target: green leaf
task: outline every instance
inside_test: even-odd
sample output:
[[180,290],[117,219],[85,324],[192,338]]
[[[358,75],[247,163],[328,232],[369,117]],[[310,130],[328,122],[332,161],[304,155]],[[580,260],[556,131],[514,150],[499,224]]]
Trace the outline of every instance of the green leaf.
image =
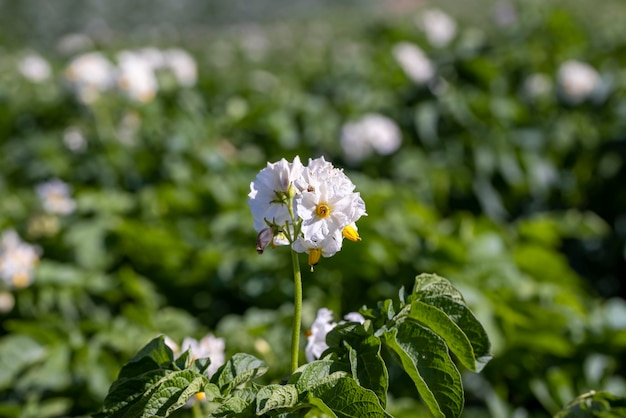
[[445,341],[449,348],[457,357],[464,366],[472,371],[476,371],[476,363],[473,348],[468,338],[462,329],[443,311],[433,306],[420,301],[415,301],[411,304],[410,317],[431,329]]
[[626,416],[626,398],[616,396],[607,392],[601,392],[591,391],[579,396],[570,403],[562,410],[555,415],[554,418],[618,418]]
[[291,376],[287,383],[294,384],[299,393],[305,392],[321,382],[326,378],[334,373],[343,373],[347,376],[347,373],[340,371],[339,364],[331,360],[317,360],[299,367]]
[[119,374],[118,379],[129,378],[133,378],[148,371],[157,370],[161,368],[165,365],[173,363],[174,359],[172,350],[166,344],[162,335],[152,340],[137,353],[127,364],[123,366]]
[[230,358],[224,365],[219,368],[215,375],[211,378],[211,382],[217,384],[223,394],[228,394],[234,388],[253,379],[266,373],[268,368],[264,362],[251,355],[243,353],[237,353]]
[[386,366],[380,353],[381,347],[381,342],[379,338],[366,331],[363,326],[353,323],[339,324],[327,336],[327,342],[330,348],[338,351],[347,349],[348,359],[352,373],[353,378],[357,380],[358,384],[373,391],[378,397],[383,407],[385,407],[388,388],[388,374]]
[[338,373],[330,376],[321,383],[315,386],[309,391],[308,398],[309,403],[316,406],[326,413],[332,411],[333,415],[339,418],[389,417],[380,403],[378,398],[372,391],[362,387],[352,378]]
[[97,417],[123,417],[127,418],[149,416],[166,416],[174,410],[180,408],[196,393],[205,391],[209,394],[207,398],[211,399],[220,394],[216,386],[209,383],[206,377],[191,370],[174,371],[164,370],[155,370],[143,374],[131,379],[127,378],[121,380],[105,398],[103,411]]
[[270,411],[285,408],[290,408],[295,406],[298,402],[298,391],[295,385],[290,384],[284,385],[279,385],[275,384],[262,387],[257,394],[257,407],[256,411],[257,415],[265,414]]
[[384,341],[398,356],[402,366],[414,382],[419,393],[435,417],[459,417],[463,408],[464,396],[460,374],[450,357],[444,341],[432,331],[412,320],[408,319],[384,333]]
[[[193,372],[189,370],[182,371],[170,373],[167,377],[161,380],[156,388],[148,392],[143,397],[147,398],[141,415],[165,417],[174,411],[182,407],[196,394],[203,391],[205,385],[209,382],[204,376],[197,375]],[[143,398],[138,404],[142,404],[144,400]],[[217,392],[217,387],[214,391]]]
[[465,304],[462,294],[446,279],[435,274],[419,274],[416,278],[412,294],[418,299],[422,299],[434,296],[443,296],[460,303]]
[[[412,298],[410,316],[432,329],[445,340],[451,350],[459,359],[464,366],[473,371],[480,372],[491,359],[490,349],[491,345],[486,332],[481,324],[466,305],[460,292],[446,279],[439,276],[428,274],[422,274],[417,277]],[[439,312],[444,313],[446,317],[442,316]],[[429,304],[436,309],[429,308]],[[470,347],[466,346],[469,341]]]
[[24,335],[15,334],[4,337],[0,342],[0,389],[9,388],[15,384],[15,377],[25,368],[34,364],[43,359],[46,355],[46,351],[44,347],[31,337]]
[[246,410],[250,404],[250,403],[243,399],[239,397],[228,397],[212,414],[211,416],[216,417],[232,417],[237,416]]

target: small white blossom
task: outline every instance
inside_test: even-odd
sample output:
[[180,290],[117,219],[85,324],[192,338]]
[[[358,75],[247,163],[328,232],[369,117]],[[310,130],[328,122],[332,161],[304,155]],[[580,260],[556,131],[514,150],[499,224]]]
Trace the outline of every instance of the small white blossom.
[[508,0],[501,0],[496,3],[493,12],[493,17],[494,21],[498,26],[505,27],[511,26],[515,24],[518,20],[518,14],[515,5],[512,1]]
[[189,351],[191,363],[197,359],[206,358],[210,358],[210,364],[206,372],[210,378],[217,370],[221,366],[225,363],[225,343],[224,339],[216,337],[210,333],[199,340],[189,337],[185,338],[180,346],[168,336],[164,336],[164,342],[173,352],[176,359],[184,352]]
[[387,155],[396,151],[401,144],[401,134],[400,130],[394,121],[382,115],[376,114],[365,114],[360,120],[345,124],[342,129],[340,141],[346,160],[354,162],[359,162],[370,156],[374,151],[381,155]]
[[303,167],[297,155],[292,163],[287,162],[284,158],[275,163],[268,163],[266,168],[260,171],[253,182],[250,183],[249,203],[254,219],[254,229],[259,232],[268,227],[268,222],[280,226],[284,225],[291,222],[291,217],[289,213],[287,194],[294,181],[299,177],[302,171]]
[[534,73],[526,78],[523,84],[523,91],[526,96],[531,98],[535,98],[544,96],[550,93],[552,89],[552,82],[548,76],[544,74],[540,73]]
[[195,85],[197,81],[197,65],[195,60],[187,51],[177,48],[175,49],[170,49],[163,52],[165,66],[171,70],[180,85],[186,87],[191,87]]
[[[320,308],[310,330],[307,334],[307,344],[305,349],[305,353],[307,361],[310,362],[320,358],[324,351],[329,348],[326,342],[326,337],[328,333],[338,325],[338,323],[333,322],[333,312],[326,308]],[[362,324],[365,322],[365,318],[357,312],[351,312],[343,317],[349,322],[356,322]],[[340,320],[340,324],[346,322]]]
[[438,9],[430,9],[423,12],[417,23],[423,30],[430,44],[437,48],[442,48],[447,46],[454,38],[457,32],[457,26],[455,21],[446,13]]
[[586,63],[574,60],[568,60],[560,65],[557,76],[560,88],[566,99],[573,103],[577,103],[581,102],[590,96],[593,92],[600,84],[600,77],[598,73],[593,67]]
[[76,93],[79,99],[85,103],[90,104],[94,102],[99,98],[101,93],[109,90],[113,88],[115,84],[116,74],[116,69],[106,57],[98,52],[91,52],[77,56],[70,62],[65,71],[65,76],[70,85]]
[[13,308],[15,304],[15,299],[12,293],[5,291],[0,291],[0,313],[5,313],[10,312]]
[[36,186],[36,192],[43,204],[43,207],[46,212],[59,215],[66,215],[70,214],[74,211],[76,204],[74,200],[70,197],[71,187],[66,183],[58,179],[54,179]]
[[87,142],[82,132],[79,128],[75,127],[68,127],[63,134],[63,142],[66,147],[71,151],[75,152],[79,152],[85,150],[87,146]]
[[122,51],[118,56],[118,75],[117,82],[118,86],[127,96],[133,100],[145,103],[149,102],[153,100],[158,90],[158,82],[151,63],[140,55],[131,51]]
[[52,73],[50,65],[46,59],[37,54],[31,53],[21,59],[18,64],[18,69],[23,76],[30,81],[36,83],[40,83],[49,79]]
[[408,42],[401,42],[393,46],[393,54],[397,62],[408,77],[417,84],[423,84],[429,82],[435,75],[435,66],[420,48],[415,45]]
[[181,347],[182,352],[189,350],[192,360],[203,358],[210,358],[210,364],[207,370],[208,375],[212,376],[217,370],[221,366],[225,363],[225,344],[224,339],[215,337],[211,334],[207,334],[206,336],[199,340],[188,337],[183,340]]
[[304,238],[303,236],[299,237],[292,245],[293,250],[299,253],[305,253],[309,254],[309,265],[313,266],[318,263],[320,256],[327,257],[331,257],[341,250],[343,241],[342,230],[338,229],[331,234],[320,237]]
[[40,252],[39,248],[22,241],[16,232],[12,230],[9,230],[4,232],[0,238],[0,277],[9,287],[22,288],[30,285],[33,279],[34,269],[39,260]]
[[319,359],[323,352],[330,347],[326,343],[326,335],[338,324],[332,322],[333,312],[326,308],[322,308],[318,310],[316,318],[311,326],[310,331],[307,336],[307,344],[305,350],[306,359],[309,362]]

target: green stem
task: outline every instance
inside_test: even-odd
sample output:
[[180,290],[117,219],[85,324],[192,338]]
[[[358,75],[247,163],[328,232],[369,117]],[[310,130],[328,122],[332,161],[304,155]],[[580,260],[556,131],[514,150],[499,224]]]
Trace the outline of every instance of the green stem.
[[294,278],[294,313],[291,354],[291,372],[293,373],[298,368],[299,348],[299,343],[301,324],[302,298],[302,282],[298,254],[291,249]]
[[193,418],[203,418],[202,408],[201,407],[200,402],[196,401],[192,404],[192,414]]

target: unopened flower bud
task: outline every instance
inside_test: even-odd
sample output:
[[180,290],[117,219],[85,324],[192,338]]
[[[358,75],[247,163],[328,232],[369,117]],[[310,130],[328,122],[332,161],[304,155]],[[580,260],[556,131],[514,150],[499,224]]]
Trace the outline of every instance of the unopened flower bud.
[[313,266],[317,265],[319,261],[322,254],[322,250],[318,248],[314,248],[309,250],[308,263],[310,267],[311,265],[311,271],[313,268]]
[[272,228],[268,227],[260,231],[257,237],[256,245],[256,249],[259,254],[263,253],[267,245],[273,241],[274,235]]

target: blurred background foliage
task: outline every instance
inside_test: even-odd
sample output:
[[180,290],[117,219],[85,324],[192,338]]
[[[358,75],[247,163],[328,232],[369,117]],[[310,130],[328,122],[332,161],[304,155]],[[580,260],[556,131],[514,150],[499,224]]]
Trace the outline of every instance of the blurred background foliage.
[[[17,286],[6,278],[0,299],[0,415],[20,417],[81,416],[97,411],[120,366],[155,335],[165,334],[176,340],[212,332],[225,339],[227,354],[243,351],[262,357],[271,367],[267,379],[278,381],[287,374],[292,288],[288,251],[281,247],[258,256],[247,200],[250,182],[267,161],[323,156],[347,172],[366,201],[368,216],[359,222],[362,243],[346,243],[342,252],[304,273],[305,327],[312,323],[317,307],[330,307],[338,316],[395,295],[401,285],[410,286],[418,272],[437,272],[460,288],[492,339],[494,358],[480,375],[466,374],[466,417],[549,417],[582,392],[595,389],[626,397],[626,165],[626,30],[621,19],[626,9],[619,1],[542,3],[533,1],[418,2],[395,0],[372,2],[239,2],[159,1],[155,2],[67,1],[50,2],[2,0],[0,12],[0,232],[14,230],[40,253],[30,286]],[[67,69],[72,58],[96,50],[113,62],[121,51],[147,47],[185,49],[197,63],[198,80],[188,86],[175,83],[171,74],[159,73],[157,96],[140,102],[112,90],[83,101],[70,82]],[[376,112],[394,121],[402,135],[400,149],[355,159],[340,144],[344,125]],[[584,62],[596,70],[598,82],[587,98],[571,99],[560,83],[559,70],[568,59]],[[457,21],[457,32],[447,45],[433,45],[415,20],[429,7],[441,8]],[[430,81],[419,83],[407,76],[392,51],[401,42],[419,46],[436,70]],[[36,186],[53,178],[69,183],[76,208],[67,215],[49,214],[38,197]],[[427,416],[408,380],[391,370],[391,412],[400,417]],[[36,81],[18,70],[20,61],[33,52],[47,60],[51,75]]]

